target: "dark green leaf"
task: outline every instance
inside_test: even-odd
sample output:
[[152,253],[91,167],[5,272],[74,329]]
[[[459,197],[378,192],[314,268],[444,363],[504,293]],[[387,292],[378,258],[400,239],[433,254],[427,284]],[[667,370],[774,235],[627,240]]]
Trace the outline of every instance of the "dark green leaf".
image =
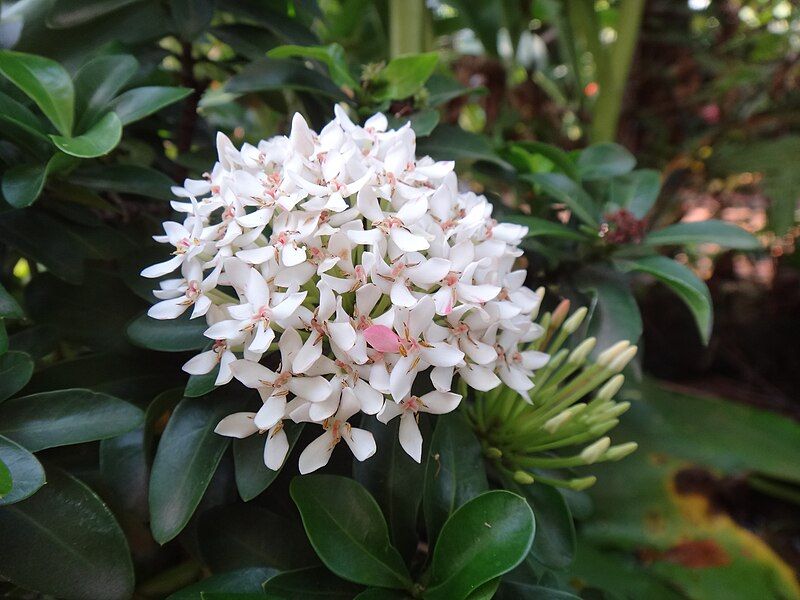
[[0,284],[0,317],[12,319],[19,319],[24,317],[24,313],[21,307],[14,297]]
[[355,600],[412,600],[412,596],[408,593],[398,590],[389,590],[385,588],[370,588],[360,593],[355,597],[347,596],[348,599],[352,598]]
[[54,275],[66,281],[79,282],[83,279],[83,262],[84,256],[80,250],[76,251],[72,238],[64,231],[64,227],[56,220],[43,213],[27,209],[0,213],[0,238],[5,243],[16,248],[21,252],[48,267]]
[[71,135],[74,115],[74,90],[70,76],[62,66],[53,60],[44,57],[7,50],[2,50],[0,54],[0,72],[32,99],[58,130],[65,136]]
[[626,174],[633,170],[636,164],[636,160],[628,150],[618,144],[610,143],[601,143],[590,146],[581,152],[577,162],[578,172],[582,180],[590,180],[605,179]]
[[529,230],[525,238],[544,237],[554,237],[576,241],[587,242],[587,236],[561,223],[524,215],[513,214],[504,216],[503,221],[527,226]]
[[711,334],[713,317],[711,296],[707,287],[689,268],[675,261],[663,256],[652,256],[628,261],[620,261],[619,264],[624,270],[645,272],[653,276],[673,290],[684,302],[689,308],[695,320],[704,343],[708,343]]
[[170,0],[170,9],[179,35],[182,40],[191,41],[200,35],[210,24],[214,14],[214,0]]
[[13,167],[3,174],[2,187],[3,195],[7,202],[16,208],[23,208],[32,204],[41,194],[48,176],[53,173],[57,173],[70,169],[77,160],[58,151],[45,165],[19,165]]
[[574,557],[576,546],[575,529],[570,511],[561,493],[553,487],[539,483],[528,485],[518,485],[511,481],[506,481],[504,487],[518,494],[527,500],[533,511],[536,521],[536,532],[531,550],[532,557],[545,566],[554,569],[564,569],[569,566]]
[[523,175],[519,178],[539,186],[545,194],[557,201],[566,205],[580,221],[593,228],[598,228],[598,210],[593,200],[580,185],[565,175],[558,173],[536,173]]
[[116,54],[98,56],[88,61],[77,73],[74,81],[76,93],[76,113],[78,117],[78,131],[83,131],[93,124],[106,109],[108,104],[122,88],[135,74],[139,66],[137,60],[133,56],[127,55]]
[[465,503],[488,489],[488,484],[480,445],[469,425],[461,414],[453,413],[439,417],[432,439],[426,465],[423,499],[423,505],[429,541],[433,543],[444,523],[455,510]]
[[417,154],[421,156],[427,154],[438,160],[458,160],[487,161],[498,165],[503,168],[510,169],[510,165],[500,158],[494,151],[488,140],[483,136],[468,132],[458,127],[445,124],[439,124],[428,137],[417,141]]
[[16,208],[21,208],[31,205],[39,196],[44,187],[46,176],[46,166],[41,164],[35,165],[18,165],[10,168],[3,174],[2,183],[2,190],[3,196],[7,203]]
[[70,175],[69,182],[86,186],[99,191],[112,191],[139,195],[164,200],[171,200],[175,199],[170,189],[174,184],[172,180],[161,172],[148,167],[133,165],[114,164],[77,171]]
[[496,596],[497,600],[580,600],[580,597],[568,592],[563,591],[536,585],[532,585],[516,582],[503,582],[499,589],[499,594]]
[[201,375],[190,375],[184,391],[184,396],[190,398],[203,396],[213,391],[216,387],[215,383],[219,370],[219,364],[211,372]]
[[249,64],[237,74],[228,81],[225,87],[226,91],[233,93],[246,93],[290,89],[305,91],[326,96],[337,101],[347,100],[345,95],[330,80],[320,73],[306,68],[301,62],[289,59],[264,58]]
[[266,566],[282,571],[317,565],[319,562],[307,540],[300,524],[253,504],[238,504],[205,511],[201,516],[198,529],[199,542],[204,561],[213,572],[222,572],[249,567]]
[[149,501],[151,516],[151,527],[155,540],[162,544],[174,538],[185,526],[197,507],[229,443],[229,439],[212,431],[223,417],[240,409],[243,402],[242,397],[210,397],[182,400],[173,413],[159,443],[150,478]]
[[417,527],[417,518],[421,501],[424,481],[424,467],[409,457],[400,445],[398,431],[400,419],[396,419],[388,424],[383,424],[373,417],[365,416],[361,423],[361,427],[373,433],[378,451],[369,461],[354,462],[353,468],[354,478],[368,490],[382,509],[388,523],[392,541],[403,557],[411,557],[416,550],[418,542]]
[[575,284],[579,291],[591,297],[586,335],[595,337],[598,341],[591,355],[595,357],[605,349],[622,340],[627,340],[635,344],[641,336],[643,327],[638,305],[630,289],[629,283],[623,275],[610,269],[594,268],[585,268],[578,271],[575,276]]
[[123,93],[112,101],[109,105],[109,109],[117,114],[122,125],[127,125],[142,119],[172,104],[181,100],[192,93],[192,89],[179,87],[168,87],[150,86],[131,89]]
[[557,147],[549,144],[533,141],[520,141],[513,144],[512,148],[519,148],[532,155],[540,155],[548,160],[570,178],[577,181],[579,177],[577,168],[569,154]]
[[32,113],[28,108],[5,94],[0,93],[0,131],[8,140],[38,156],[44,156],[43,154],[52,145],[47,135],[45,128],[37,116]]
[[440,116],[438,111],[433,109],[427,109],[413,114],[408,117],[398,118],[391,116],[389,118],[389,127],[397,129],[403,126],[407,123],[410,123],[413,130],[418,138],[427,137],[439,123]]
[[217,26],[211,29],[211,33],[225,43],[233,48],[239,55],[254,61],[261,59],[268,50],[281,44],[276,35],[258,26],[237,23]]
[[[274,471],[266,467],[264,460],[264,452],[267,433],[263,435],[253,435],[243,439],[234,439],[233,446],[236,484],[241,498],[245,501],[250,501],[266,490],[281,471]],[[289,442],[289,450],[286,456],[290,454],[303,429],[303,423],[297,424],[287,420],[283,426]]]
[[534,516],[528,503],[518,495],[502,490],[498,490],[485,493],[469,501],[456,511],[444,525],[433,552],[431,583],[423,597],[431,599],[453,599],[466,598],[475,590],[487,582],[513,569],[528,555],[534,538]]
[[661,188],[661,175],[658,171],[649,169],[642,169],[611,179],[609,193],[609,201],[612,205],[629,210],[636,218],[641,219],[645,217],[652,207],[657,199]]
[[[314,567],[285,572],[274,576],[265,583],[263,588],[270,600],[296,600],[303,599],[352,600],[361,588],[353,583],[339,578],[323,567]],[[385,594],[382,598],[386,598],[386,594],[393,593],[384,588],[380,591]]]
[[134,589],[133,567],[125,538],[113,515],[97,495],[80,481],[55,468],[48,468],[47,477],[48,483],[35,494],[22,502],[0,508],[0,574],[17,585],[43,594],[66,598],[79,598],[87,600],[126,600],[132,596]]
[[[12,490],[12,476],[10,471],[3,460],[3,456],[0,456],[0,506],[3,503],[4,499]],[[2,448],[2,440],[0,440],[0,452]]]
[[30,356],[23,352],[11,351],[0,356],[0,402],[14,395],[26,385],[30,379],[34,368],[34,363]]
[[0,355],[4,354],[8,351],[9,347],[9,342],[8,335],[6,329],[5,320],[0,316]]
[[296,57],[302,57],[317,60],[325,64],[328,68],[331,79],[337,86],[344,87],[354,90],[359,88],[359,84],[350,73],[344,51],[341,45],[336,43],[325,46],[311,46],[285,45],[274,48],[267,53],[269,57],[277,59]]
[[129,403],[110,396],[83,389],[71,389],[42,393],[10,399],[0,405],[0,433],[33,451],[60,446],[104,439],[124,433],[141,425],[144,416],[141,410]]
[[501,577],[487,581],[487,582],[477,588],[467,596],[467,600],[489,600],[494,598],[500,584]]
[[761,247],[758,239],[738,226],[718,220],[712,219],[706,221],[688,222],[680,222],[649,233],[642,243],[649,246],[698,244],[707,243],[716,244],[722,247],[743,250],[753,250]]
[[167,600],[201,600],[201,594],[212,593],[238,594],[253,593],[261,593],[263,598],[262,587],[265,581],[277,573],[274,569],[263,567],[255,567],[214,575],[180,590],[168,596]]
[[132,321],[127,328],[128,337],[134,344],[147,349],[171,352],[179,352],[191,350],[200,350],[207,345],[209,339],[204,337],[203,333],[208,327],[204,319],[190,319],[187,313],[177,319],[171,320],[155,320],[144,314]]
[[127,5],[142,1],[140,0],[58,0],[53,8],[47,16],[47,26],[56,29],[66,29],[87,23],[113,12]]
[[466,87],[452,77],[444,75],[435,72],[428,80],[425,86],[428,93],[428,106],[437,107],[459,97],[470,94],[480,95],[486,93],[486,88]]
[[29,497],[45,484],[45,475],[44,470],[39,462],[33,454],[15,442],[0,435],[0,461],[5,464],[10,473],[12,484],[10,492],[0,498],[0,506],[16,503]]
[[119,117],[113,112],[109,112],[92,126],[88,131],[76,137],[71,137],[51,135],[54,144],[64,153],[81,158],[92,158],[106,155],[120,143],[122,130],[122,124]]
[[438,53],[434,52],[403,56],[392,59],[377,75],[372,83],[376,88],[374,96],[378,101],[389,100],[401,100],[413,95],[420,89],[432,74],[438,62]]
[[353,480],[331,475],[316,474],[297,477],[291,482],[290,493],[300,511],[307,535],[318,555],[329,569],[341,577],[365,585],[394,588],[408,588],[411,584],[409,574],[397,550],[390,545],[387,525],[376,502],[362,486]]

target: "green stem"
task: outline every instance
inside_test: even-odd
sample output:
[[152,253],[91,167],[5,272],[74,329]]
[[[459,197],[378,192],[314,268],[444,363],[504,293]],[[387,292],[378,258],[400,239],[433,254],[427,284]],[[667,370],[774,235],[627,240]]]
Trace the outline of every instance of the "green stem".
[[432,36],[432,26],[431,17],[426,7],[425,0],[389,0],[389,25],[390,59],[405,54],[415,54],[423,52],[430,47]]

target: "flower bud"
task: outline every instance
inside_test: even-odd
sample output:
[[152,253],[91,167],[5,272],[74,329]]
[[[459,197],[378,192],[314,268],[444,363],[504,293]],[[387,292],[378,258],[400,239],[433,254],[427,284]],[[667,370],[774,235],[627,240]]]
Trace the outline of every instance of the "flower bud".
[[606,366],[612,362],[619,354],[627,349],[631,345],[629,341],[625,340],[622,340],[600,353],[597,359],[597,365]]
[[596,345],[596,338],[590,337],[582,342],[573,350],[569,356],[568,362],[572,364],[582,364]]
[[582,491],[590,487],[596,483],[597,479],[595,476],[587,476],[587,477],[571,479],[568,483],[568,487],[575,491]]
[[609,379],[600,389],[596,394],[596,398],[601,401],[611,400],[621,388],[625,380],[625,376],[618,374]]
[[527,472],[520,470],[516,470],[513,476],[515,482],[524,485],[528,485],[534,483],[534,477]]
[[570,305],[570,301],[567,299],[563,299],[556,308],[553,312],[550,324],[550,328],[556,329],[560,327],[566,318],[569,312]]
[[609,448],[606,452],[604,456],[605,459],[611,461],[618,461],[634,452],[638,448],[638,444],[634,442],[629,442]]
[[490,447],[485,450],[484,454],[485,454],[487,458],[492,459],[498,459],[502,457],[502,451],[495,447]]
[[581,307],[573,313],[563,324],[563,330],[571,334],[575,332],[581,324],[585,318],[588,313],[588,309],[585,307]]
[[611,441],[609,437],[606,436],[598,440],[585,448],[580,454],[581,459],[587,464],[591,464],[595,462],[607,451],[610,446]]
[[638,351],[638,346],[631,346],[622,352],[608,365],[608,369],[612,371],[618,372],[622,371],[633,358],[634,358]]
[[562,425],[569,420],[576,414],[586,408],[586,403],[579,403],[568,408],[550,419],[544,423],[543,428],[547,431],[552,434]]

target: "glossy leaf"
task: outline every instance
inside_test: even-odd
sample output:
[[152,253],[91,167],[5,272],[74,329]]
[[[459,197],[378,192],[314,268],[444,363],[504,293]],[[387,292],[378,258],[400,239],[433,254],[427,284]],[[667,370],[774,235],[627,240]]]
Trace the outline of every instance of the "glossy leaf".
[[501,584],[498,595],[496,596],[497,600],[580,600],[580,596],[564,591],[541,586],[509,581]]
[[32,99],[61,134],[67,136],[71,134],[74,115],[74,90],[72,81],[66,70],[58,63],[50,59],[40,56],[7,50],[2,50],[0,54],[0,72]]
[[231,439],[217,434],[212,431],[223,417],[240,409],[243,402],[241,397],[210,397],[182,400],[174,411],[160,440],[151,473],[149,495],[149,503],[151,515],[151,527],[155,540],[162,544],[174,538],[185,526],[197,507]]
[[743,250],[751,250],[761,248],[760,243],[756,237],[736,225],[718,220],[712,219],[706,221],[680,222],[652,232],[644,239],[643,244],[650,246],[699,244],[706,243],[714,244],[727,248]]
[[301,62],[289,59],[264,58],[249,64],[229,80],[225,86],[226,91],[233,93],[245,93],[291,89],[319,94],[338,101],[346,100],[346,96],[339,90],[333,82],[319,72],[315,72],[305,67]]
[[12,476],[2,457],[0,457],[0,502],[12,491]]
[[439,111],[432,109],[426,109],[412,114],[408,117],[397,118],[391,115],[388,120],[390,128],[398,129],[409,122],[418,139],[428,136],[435,128],[439,124],[440,118]]
[[29,381],[34,369],[34,363],[30,356],[23,352],[16,351],[12,351],[4,354],[0,355],[0,402],[12,396],[22,389]]
[[209,593],[229,594],[231,598],[237,598],[239,594],[263,594],[262,587],[265,581],[277,573],[274,569],[263,567],[253,567],[214,575],[184,588],[168,596],[166,600],[204,600]]
[[120,122],[124,126],[142,119],[162,109],[183,99],[192,93],[191,89],[179,87],[168,87],[150,86],[136,88],[126,91],[113,100],[109,105],[109,109],[119,117]]
[[170,10],[179,35],[184,41],[191,41],[198,37],[210,24],[214,14],[214,0],[170,0]]
[[530,555],[537,561],[547,567],[558,570],[567,568],[573,560],[576,549],[576,535],[572,516],[564,498],[559,491],[552,487],[544,484],[519,485],[513,482],[506,481],[504,487],[520,495],[528,501],[536,520],[536,531]]
[[430,543],[436,539],[439,531],[452,513],[466,502],[487,490],[488,486],[480,445],[463,416],[458,413],[453,413],[438,418],[432,439],[426,465],[423,498],[423,506],[427,531]]
[[366,488],[379,504],[388,523],[392,542],[404,557],[411,557],[416,550],[418,542],[417,527],[417,518],[421,503],[424,478],[424,466],[411,459],[400,445],[398,431],[400,419],[396,419],[388,424],[383,424],[373,417],[366,415],[362,421],[361,427],[371,432],[376,441],[377,453],[368,461],[354,462],[353,469],[354,478]]
[[579,174],[576,166],[569,154],[557,147],[549,144],[533,141],[520,141],[514,143],[512,148],[517,148],[523,150],[530,155],[540,155],[549,161],[562,172],[571,179],[575,180],[579,180]]
[[8,140],[38,156],[46,156],[47,149],[52,145],[47,135],[46,129],[37,116],[24,105],[4,93],[0,93],[0,131]]
[[127,5],[143,1],[141,0],[59,0],[47,16],[47,26],[56,29],[63,29],[75,27],[92,21],[115,11]]
[[508,170],[511,166],[499,157],[485,137],[466,131],[458,127],[446,124],[439,124],[428,137],[417,141],[417,156],[429,155],[438,160],[449,160],[488,161]]
[[622,340],[627,340],[635,344],[642,335],[643,325],[638,305],[626,277],[607,268],[584,268],[575,273],[575,284],[578,290],[590,298],[586,335],[595,337],[598,341],[590,356],[595,357],[605,349]]
[[146,349],[172,352],[181,352],[191,350],[199,350],[205,347],[209,340],[202,335],[208,327],[204,319],[188,319],[190,314],[186,313],[179,318],[172,320],[155,320],[144,314],[132,321],[127,328],[128,337],[135,344]]
[[627,261],[619,261],[620,266],[625,270],[648,273],[666,285],[680,297],[690,310],[695,320],[703,342],[708,343],[711,333],[713,316],[711,295],[707,287],[689,268],[675,261],[663,256],[653,256]]
[[120,143],[122,130],[122,124],[118,116],[113,112],[109,112],[92,126],[88,131],[76,137],[50,136],[54,143],[62,152],[80,158],[92,158],[106,155]]
[[213,572],[224,572],[248,567],[267,566],[281,571],[313,566],[320,564],[298,522],[276,514],[262,507],[251,504],[237,504],[206,511],[200,516],[198,530],[199,543],[204,561]]
[[112,191],[137,195],[164,200],[171,200],[175,198],[170,189],[174,182],[163,173],[154,169],[137,165],[116,164],[77,171],[71,174],[69,179],[71,183],[86,186],[99,191]]
[[661,188],[661,175],[659,171],[648,169],[640,169],[627,174],[613,178],[610,183],[609,192],[609,201],[613,206],[628,209],[637,219],[643,219],[648,213],[658,198]]
[[[235,475],[237,488],[241,497],[245,501],[252,500],[266,490],[279,474],[281,471],[274,471],[265,466],[264,452],[267,433],[262,435],[253,435],[243,439],[234,439],[233,444],[233,451],[235,467]],[[303,429],[303,423],[298,424],[287,420],[283,426],[287,436],[289,444],[288,458]]]
[[409,574],[397,550],[390,545],[387,525],[376,502],[364,488],[354,480],[333,475],[314,474],[294,478],[289,491],[299,509],[307,535],[318,555],[329,569],[344,579],[371,586],[407,589],[411,584]]
[[565,175],[558,173],[535,173],[521,176],[521,179],[540,186],[543,192],[555,200],[567,206],[580,221],[593,228],[599,227],[598,218],[598,210],[593,200],[580,185]]
[[356,597],[348,596],[348,599],[353,597],[353,600],[412,600],[413,598],[410,594],[399,590],[389,590],[385,588],[369,588],[360,593]]
[[219,370],[219,364],[212,371],[206,374],[198,375],[190,375],[185,387],[184,396],[190,398],[203,396],[213,391],[216,387],[215,383]]
[[47,477],[48,483],[35,494],[22,502],[0,507],[0,573],[16,585],[45,594],[65,598],[79,598],[89,600],[126,600],[132,596],[134,589],[134,572],[126,540],[112,513],[94,492],[77,479],[55,468],[48,468]]
[[438,53],[433,52],[428,53],[400,56],[393,59],[379,72],[371,84],[375,86],[376,90],[373,94],[377,100],[401,100],[413,95],[421,88],[433,73],[438,62]]
[[33,451],[60,446],[104,439],[116,436],[131,430],[142,424],[144,415],[140,409],[129,403],[114,397],[84,389],[69,389],[13,398],[0,404],[0,434],[11,439]]
[[39,197],[50,174],[63,172],[70,169],[76,162],[76,158],[58,152],[49,159],[45,165],[16,165],[4,173],[2,181],[2,194],[8,203],[16,208],[23,208],[32,204]]
[[[324,567],[313,567],[284,572],[276,575],[264,583],[263,588],[270,600],[296,600],[301,598],[312,600],[316,598],[328,600],[352,600],[358,593],[361,588],[355,584],[337,577]],[[391,591],[381,588],[380,593],[385,594],[380,598],[386,598]]]
[[30,212],[17,210],[0,213],[0,238],[4,243],[16,248],[26,255],[43,264],[56,276],[66,281],[79,282],[83,279],[83,264],[84,256],[80,250],[76,248],[72,239],[57,220],[44,213],[36,211]]
[[8,469],[12,483],[10,491],[0,497],[0,506],[8,505],[26,499],[34,493],[45,484],[45,473],[42,466],[33,454],[15,442],[3,436],[0,436],[0,460]]
[[523,225],[529,228],[526,238],[543,237],[553,237],[575,241],[587,242],[587,237],[576,230],[557,222],[524,215],[512,214],[503,217],[503,221]]
[[0,284],[0,317],[12,319],[24,318],[24,313],[21,307],[15,298]]
[[618,144],[610,143],[601,143],[590,146],[581,152],[577,162],[578,172],[582,180],[592,180],[603,179],[626,174],[633,170],[636,164],[636,160],[628,150]]
[[116,54],[95,57],[82,66],[76,75],[74,81],[76,96],[76,111],[79,120],[78,131],[83,131],[90,127],[106,109],[107,105],[135,74],[139,66],[138,62],[132,55]]
[[497,490],[484,493],[469,501],[456,511],[445,524],[434,548],[431,569],[431,582],[423,597],[427,599],[451,599],[466,598],[475,590],[487,582],[513,569],[527,556],[533,542],[535,529],[533,514],[529,505],[522,497],[507,491]]
[[332,81],[338,86],[344,86],[352,90],[359,89],[359,84],[350,73],[342,46],[336,42],[325,46],[311,46],[285,45],[274,48],[267,53],[269,57],[279,59],[283,58],[300,57],[308,58],[320,61],[327,66]]

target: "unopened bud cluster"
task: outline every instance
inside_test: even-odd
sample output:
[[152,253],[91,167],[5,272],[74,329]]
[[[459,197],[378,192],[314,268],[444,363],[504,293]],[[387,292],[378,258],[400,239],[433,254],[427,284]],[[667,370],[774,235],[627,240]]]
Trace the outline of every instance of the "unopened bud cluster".
[[570,349],[565,346],[570,337],[577,331],[588,313],[584,307],[569,315],[569,301],[564,301],[551,313],[544,313],[540,321],[545,333],[530,344],[530,349],[546,353],[551,358],[533,377],[534,388],[529,393],[529,401],[504,387],[475,395],[475,403],[468,408],[468,413],[482,443],[485,455],[502,474],[521,484],[530,484],[535,481],[580,490],[593,485],[597,479],[593,476],[565,477],[554,475],[554,471],[621,459],[635,451],[637,445],[632,442],[614,445],[606,434],[618,424],[618,419],[629,407],[629,403],[613,400],[625,381],[621,372],[636,355],[637,347],[624,340],[599,353],[593,362],[589,358],[596,345],[596,338],[587,338]]

